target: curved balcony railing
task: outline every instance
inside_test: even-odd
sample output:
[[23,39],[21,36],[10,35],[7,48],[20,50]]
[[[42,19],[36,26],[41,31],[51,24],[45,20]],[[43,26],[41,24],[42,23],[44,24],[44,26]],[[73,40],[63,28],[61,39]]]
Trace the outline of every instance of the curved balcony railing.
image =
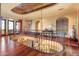
[[65,33],[64,32],[62,33],[51,32],[47,31],[47,32],[40,31],[40,32],[33,31],[29,31],[23,32],[22,30],[22,33],[18,35],[14,35],[10,38],[14,38],[12,39],[15,40],[27,46],[42,52],[47,53],[63,53],[65,46],[64,45],[65,37]]

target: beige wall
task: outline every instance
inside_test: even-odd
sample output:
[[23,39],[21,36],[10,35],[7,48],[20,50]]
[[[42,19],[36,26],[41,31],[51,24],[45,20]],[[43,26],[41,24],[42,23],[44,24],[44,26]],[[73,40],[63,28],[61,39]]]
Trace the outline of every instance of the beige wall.
[[56,21],[58,17],[63,17],[63,16],[68,18],[69,22],[68,26],[69,24],[69,28],[71,28],[73,24],[74,25],[78,25],[76,24],[77,20],[77,15],[75,11],[74,13],[70,13],[72,14],[68,13],[63,15],[63,14],[58,15],[53,17],[51,17],[48,19],[43,19],[43,29],[47,27],[52,24],[55,25],[55,29],[56,27]]
[[77,13],[75,12],[71,13],[69,13],[57,15],[58,16],[51,17],[47,19],[43,19],[43,29],[47,28],[51,25],[55,25],[53,27],[54,30],[56,30],[56,21],[58,17],[63,17],[63,16],[68,18],[68,22],[69,22],[68,26],[68,30],[72,28],[72,25],[75,25],[76,26],[77,34],[78,35],[77,22]]
[[[76,12],[78,11],[73,11],[75,12],[69,13],[62,14],[62,13],[57,15],[53,17],[54,16],[49,16],[48,18],[44,18],[45,15],[43,15],[43,19],[41,20],[42,19],[33,19],[32,25],[31,29],[35,30],[35,25],[36,21],[40,21],[41,22],[42,21],[42,24],[40,24],[44,26],[41,27],[41,30],[45,30],[43,29],[50,27],[48,26],[53,25],[53,29],[56,30],[56,21],[58,17],[63,17],[63,16],[68,18],[68,22],[69,22],[68,26],[68,30],[73,27],[71,26],[74,25],[76,26],[76,30],[77,28],[77,13]],[[25,23],[23,23],[23,28],[25,28]],[[43,12],[43,14],[44,14],[44,13]],[[78,31],[77,32],[78,34]]]
[[[69,21],[69,25],[68,23],[70,29],[72,26],[72,25],[76,25],[77,27],[76,21],[77,23],[77,16],[76,12],[73,13],[68,13],[63,15],[63,14],[58,15],[53,17],[45,18],[42,19],[43,27],[43,31],[46,27],[47,29],[51,24],[54,25],[54,30],[56,30],[56,21],[58,17],[67,17]],[[36,21],[40,21],[41,23],[41,19],[33,19],[32,25],[32,29],[35,29],[35,23]],[[23,23],[24,26],[23,27],[26,25]]]

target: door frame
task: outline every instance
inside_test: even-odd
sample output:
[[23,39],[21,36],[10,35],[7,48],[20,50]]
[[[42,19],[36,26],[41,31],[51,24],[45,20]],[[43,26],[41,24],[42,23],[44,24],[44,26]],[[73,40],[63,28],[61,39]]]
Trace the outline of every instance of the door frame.
[[[8,30],[8,35],[13,35],[14,33],[14,21],[12,20],[8,20],[7,28]],[[13,33],[9,33],[9,21],[13,22]]]
[[[2,34],[2,28],[1,31],[1,35],[4,36],[6,35],[6,23],[6,19],[0,19],[5,21],[5,22],[4,26],[5,25],[4,29],[5,27],[4,31],[4,34]],[[2,27],[2,22],[1,25]]]
[[[62,26],[64,24],[63,21],[63,20],[67,21],[67,32],[68,34],[68,29],[69,25],[68,27],[69,21],[67,17],[59,17],[58,19],[57,17],[56,24],[56,33],[57,31],[57,23],[58,21],[62,22]],[[63,33],[63,28],[61,29],[62,31]],[[65,32],[66,32],[66,31],[65,30]]]

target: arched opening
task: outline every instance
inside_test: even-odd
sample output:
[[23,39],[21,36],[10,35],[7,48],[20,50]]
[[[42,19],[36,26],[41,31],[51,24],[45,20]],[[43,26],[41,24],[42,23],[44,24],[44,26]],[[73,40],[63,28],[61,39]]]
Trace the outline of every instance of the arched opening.
[[37,31],[37,32],[41,30],[41,26],[40,21],[36,21],[35,26],[35,31]]
[[66,33],[67,35],[68,31],[68,25],[69,21],[68,23],[68,18],[64,17],[59,17],[56,22],[56,32],[59,33]]

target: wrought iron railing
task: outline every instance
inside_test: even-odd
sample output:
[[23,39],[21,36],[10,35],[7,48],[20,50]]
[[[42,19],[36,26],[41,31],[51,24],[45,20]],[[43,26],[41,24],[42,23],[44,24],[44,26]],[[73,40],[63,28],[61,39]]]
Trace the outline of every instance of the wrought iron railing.
[[[47,31],[48,32],[42,32],[44,31],[37,32],[34,30],[30,31],[25,31],[27,32],[22,31],[20,35],[22,35],[18,37],[20,37],[20,38],[21,39],[17,38],[19,42],[23,43],[23,45],[25,41],[26,44],[24,45],[28,45],[27,46],[35,49],[42,52],[47,53],[60,53],[61,52],[62,53],[63,52],[65,47],[64,48],[65,34],[64,32],[62,33],[51,32]],[[25,36],[25,38],[21,37],[23,36]]]

